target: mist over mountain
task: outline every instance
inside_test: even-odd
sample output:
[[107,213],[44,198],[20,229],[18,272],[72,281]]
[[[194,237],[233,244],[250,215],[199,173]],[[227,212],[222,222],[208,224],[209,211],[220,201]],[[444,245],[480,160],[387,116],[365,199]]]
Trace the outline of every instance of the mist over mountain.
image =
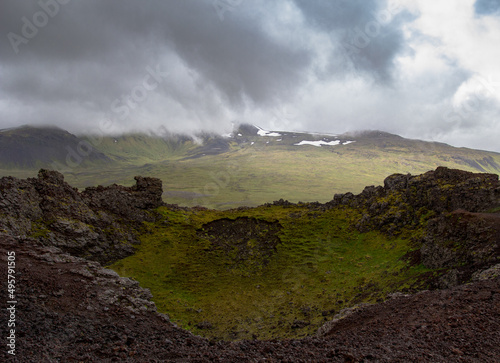
[[194,2],[118,0],[73,2],[58,0],[27,2],[6,0],[0,16],[0,51],[2,58],[0,93],[0,129],[28,124],[39,125],[54,124],[73,133],[100,133],[106,135],[154,130],[164,127],[176,133],[196,134],[202,130],[219,133],[230,132],[232,122],[252,123],[271,130],[296,130],[343,133],[353,129],[379,129],[402,136],[500,152],[498,144],[500,107],[498,49],[500,30],[497,1],[466,0],[451,6],[448,1],[368,0],[334,1],[277,0],[271,5],[264,1],[223,0]]
[[106,155],[85,145],[80,138],[66,131],[56,127],[42,127],[22,126],[22,127],[4,130],[0,130],[0,168],[11,168],[28,169],[44,167],[51,167],[56,169],[57,165],[61,165],[65,164],[74,165],[80,164],[84,165],[96,163],[98,164],[112,161]]
[[61,171],[76,187],[116,184],[133,185],[133,176],[146,174],[161,178],[164,183],[164,199],[187,206],[200,205],[219,208],[255,205],[282,198],[294,201],[327,201],[334,192],[359,192],[367,185],[378,185],[390,173],[419,173],[445,166],[479,172],[500,173],[500,154],[491,152],[455,147],[445,144],[408,139],[382,131],[357,131],[339,135],[266,130],[252,124],[240,124],[229,133],[200,132],[193,136],[163,131],[155,134],[134,133],[114,136],[73,134],[58,128],[39,128],[28,126],[0,131],[0,175],[34,176],[41,167]]

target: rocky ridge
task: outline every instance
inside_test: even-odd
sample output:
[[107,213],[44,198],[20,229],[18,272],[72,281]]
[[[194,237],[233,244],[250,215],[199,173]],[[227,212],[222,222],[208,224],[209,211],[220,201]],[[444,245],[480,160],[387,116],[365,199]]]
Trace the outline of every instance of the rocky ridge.
[[500,216],[498,212],[500,205],[500,184],[498,175],[469,172],[442,167],[417,176],[397,174],[385,178],[384,186],[368,186],[358,196],[351,193],[335,195],[333,200],[325,205],[329,208],[347,206],[356,208],[362,211],[362,217],[356,224],[356,228],[363,232],[375,229],[383,231],[390,235],[398,235],[406,231],[425,225],[424,234],[418,238],[413,237],[416,249],[409,257],[416,263],[420,263],[429,268],[448,271],[436,281],[437,287],[444,288],[458,285],[467,282],[476,271],[488,268],[500,262]]
[[92,187],[80,192],[65,182],[63,175],[58,172],[41,169],[37,178],[19,179],[11,177],[0,178],[0,232],[28,241],[32,244],[57,247],[74,255],[105,263],[125,257],[133,253],[133,245],[138,244],[137,231],[141,228],[142,222],[154,220],[153,209],[163,205],[161,179],[136,177],[136,186],[126,187],[117,185]]
[[390,234],[398,234],[405,227],[414,226],[441,213],[450,212],[461,209],[471,212],[482,212],[500,206],[500,187],[499,178],[497,174],[475,173],[443,167],[439,167],[435,170],[419,175],[411,175],[395,174],[388,177],[384,180],[384,186],[368,186],[358,196],[351,193],[341,194],[336,194],[331,202],[325,204],[329,207],[335,207],[345,205],[361,209],[364,213],[362,218],[357,225],[358,230],[364,231],[375,229],[385,231]]

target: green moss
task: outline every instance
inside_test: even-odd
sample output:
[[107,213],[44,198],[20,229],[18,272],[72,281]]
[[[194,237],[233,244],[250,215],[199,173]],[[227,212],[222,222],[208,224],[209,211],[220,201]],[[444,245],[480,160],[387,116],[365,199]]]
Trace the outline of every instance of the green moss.
[[[330,317],[341,309],[362,302],[373,302],[390,292],[417,286],[420,275],[427,271],[420,266],[410,266],[400,258],[409,250],[408,239],[389,239],[382,234],[374,232],[360,234],[351,225],[360,218],[360,212],[347,208],[317,212],[311,211],[306,206],[286,208],[275,206],[225,212],[217,211],[174,211],[161,207],[162,220],[148,226],[149,232],[142,235],[136,254],[110,266],[122,275],[133,277],[152,291],[159,310],[167,313],[181,326],[208,337],[225,339],[299,337],[311,334]],[[280,223],[280,241],[266,264],[260,263],[261,256],[257,253],[248,256],[244,263],[232,264],[238,256],[214,248],[210,239],[200,232],[206,223],[223,218],[237,219],[242,217]],[[302,320],[310,323],[302,328],[292,327],[295,320]],[[258,244],[256,238],[248,238],[247,245],[250,249]],[[202,322],[209,322],[212,329],[200,329]]]
[[36,238],[43,238],[41,239],[47,238],[50,232],[50,230],[46,228],[45,224],[39,223],[33,223],[32,226],[29,237]]

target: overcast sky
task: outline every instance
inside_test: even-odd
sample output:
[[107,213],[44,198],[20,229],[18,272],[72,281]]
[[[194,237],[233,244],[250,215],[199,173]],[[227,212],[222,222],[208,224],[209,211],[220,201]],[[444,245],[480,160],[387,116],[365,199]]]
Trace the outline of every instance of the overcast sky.
[[25,124],[49,124],[59,126],[71,132],[115,133],[143,130],[167,129],[173,132],[230,131],[234,121],[252,123],[267,129],[342,133],[350,130],[377,129],[408,137],[446,142],[453,145],[500,151],[500,0],[400,0],[388,1],[354,0],[100,0],[42,0],[36,1],[2,0],[0,13],[0,129]]

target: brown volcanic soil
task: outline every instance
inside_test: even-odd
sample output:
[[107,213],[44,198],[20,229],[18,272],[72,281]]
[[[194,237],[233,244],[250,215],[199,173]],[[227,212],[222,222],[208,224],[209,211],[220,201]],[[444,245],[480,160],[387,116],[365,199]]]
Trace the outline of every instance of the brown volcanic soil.
[[[0,264],[2,310],[0,332],[3,339],[2,356],[16,362],[108,362],[207,362],[211,361],[234,362],[354,362],[358,361],[499,362],[500,353],[500,278],[480,281],[446,290],[422,292],[412,296],[394,298],[383,303],[358,309],[344,318],[323,328],[318,336],[300,340],[268,341],[211,342],[176,327],[164,316],[157,313],[154,306],[149,300],[150,294],[131,280],[119,277],[111,271],[103,269],[98,263],[67,255],[56,248],[35,246],[5,235],[0,235]],[[17,344],[15,357],[7,356],[5,341],[7,331],[5,303],[6,299],[7,251],[16,251],[16,296],[17,300],[16,323]]]

